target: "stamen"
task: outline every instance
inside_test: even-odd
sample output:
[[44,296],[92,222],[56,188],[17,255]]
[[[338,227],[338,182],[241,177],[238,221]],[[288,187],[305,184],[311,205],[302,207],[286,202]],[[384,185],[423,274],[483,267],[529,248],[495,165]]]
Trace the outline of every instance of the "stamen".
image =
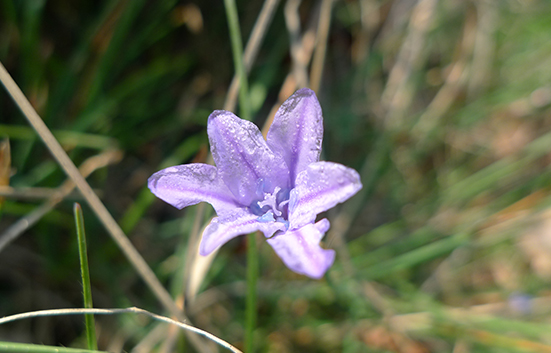
[[281,216],[281,212],[278,208],[278,206],[276,202],[277,193],[282,189],[278,187],[277,186],[274,190],[273,194],[268,194],[267,192],[264,196],[264,200],[257,202],[261,209],[265,206],[269,206],[272,209],[276,216]]
[[263,180],[259,179],[257,186],[257,193],[259,197],[263,197],[262,201],[253,202],[250,206],[251,212],[259,216],[257,219],[260,222],[274,222],[276,221],[282,223],[288,228],[289,223],[287,219],[287,209],[289,202],[289,191],[284,191],[279,187],[275,187],[273,193],[267,193],[262,191],[262,187],[265,185]]

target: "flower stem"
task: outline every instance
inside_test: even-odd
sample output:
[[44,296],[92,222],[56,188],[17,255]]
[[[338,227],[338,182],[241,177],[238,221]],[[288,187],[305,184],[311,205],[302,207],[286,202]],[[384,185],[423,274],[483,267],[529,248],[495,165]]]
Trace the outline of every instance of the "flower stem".
[[[234,0],[224,0],[229,29],[234,61],[235,70],[239,78],[240,84],[239,98],[240,106],[240,116],[244,119],[251,120],[251,115],[248,96],[248,86],[245,68],[243,58],[243,49],[236,5]],[[253,233],[248,235],[247,257],[247,283],[245,335],[245,352],[252,353],[254,348],[253,334],[256,323],[256,285],[258,277],[258,256],[256,246],[255,234]]]
[[257,295],[256,288],[258,276],[258,257],[256,245],[256,233],[252,233],[248,235],[247,242],[247,285],[246,308],[246,312],[245,351],[247,353],[252,353],[254,349],[254,341],[253,336],[256,323],[256,300]]

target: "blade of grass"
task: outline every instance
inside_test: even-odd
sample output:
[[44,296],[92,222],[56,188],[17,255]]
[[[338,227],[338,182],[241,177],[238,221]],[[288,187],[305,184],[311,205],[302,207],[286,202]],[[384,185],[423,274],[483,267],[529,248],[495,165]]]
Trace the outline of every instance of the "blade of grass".
[[7,342],[0,342],[0,352],[13,353],[78,353],[83,353],[100,352],[104,351],[91,350],[74,348],[61,347],[57,346],[51,346],[32,344],[19,343]]
[[[11,169],[11,160],[10,143],[8,138],[4,138],[4,139],[0,141],[0,187],[5,187],[9,186],[9,182]],[[2,206],[4,202],[4,198],[0,196],[0,218],[2,214]]]
[[22,26],[20,46],[22,54],[27,60],[21,60],[21,74],[23,78],[23,86],[27,88],[37,89],[38,82],[42,76],[42,72],[45,66],[41,65],[41,57],[38,55],[40,46],[40,34],[41,30],[40,26],[44,12],[46,1],[40,0],[38,1],[32,1],[21,3],[22,7]]
[[256,233],[252,233],[247,236],[247,284],[246,307],[246,321],[245,344],[245,352],[250,353],[254,351],[254,329],[256,325],[257,307],[257,291],[258,271],[259,263],[256,242]]
[[[118,147],[117,141],[109,137],[102,136],[97,134],[91,134],[62,130],[53,130],[52,132],[62,145],[76,146],[95,149],[99,150],[114,149]],[[36,133],[30,128],[26,126],[8,125],[0,124],[0,133],[7,135],[14,140],[34,140],[36,137]]]
[[[74,214],[78,241],[80,264],[82,280],[84,305],[85,308],[93,308],[91,288],[87,252],[87,248],[82,208],[79,203],[74,203]],[[94,316],[90,314],[85,314],[85,322],[87,342],[88,348],[92,350],[97,350],[97,341],[96,337]]]
[[509,156],[501,159],[478,171],[464,179],[450,186],[444,190],[441,201],[445,204],[455,204],[466,201],[478,195],[484,191],[504,184],[519,177],[531,163],[547,154],[551,145],[551,133],[546,133],[526,145],[519,156]]
[[[426,245],[377,264],[373,264],[364,270],[360,270],[362,276],[364,276],[372,280],[378,279],[396,271],[407,269],[442,255],[448,253],[461,246],[463,246],[469,242],[470,234],[463,233],[459,233],[449,237]],[[364,267],[360,264],[356,264],[360,268]]]
[[[113,149],[117,148],[117,141],[109,137],[93,134],[86,134],[78,132],[61,130],[54,130],[52,132],[62,145],[78,146],[100,150]],[[10,125],[6,125],[0,124],[0,135],[8,135],[13,140],[34,140],[36,136],[35,132],[30,128],[26,126]]]
[[[54,188],[40,187],[15,188],[8,186],[0,186],[0,197],[4,198],[28,200],[38,200],[47,199],[53,196],[58,190]],[[82,199],[81,194],[74,192],[66,196],[76,199]],[[101,192],[99,189],[95,192]]]
[[245,66],[243,60],[243,48],[236,5],[234,0],[224,0],[230,35],[235,70],[240,82],[239,100],[240,106],[240,117],[246,120],[251,120],[248,92],[248,83],[246,75]]
[[88,93],[87,105],[87,109],[91,109],[96,101],[101,95],[101,91],[114,75],[113,69],[121,53],[120,49],[128,38],[128,34],[132,25],[137,18],[139,11],[144,7],[144,0],[137,1],[127,1],[122,4],[122,15],[118,19],[116,28],[109,41],[109,45],[106,51],[100,60]]

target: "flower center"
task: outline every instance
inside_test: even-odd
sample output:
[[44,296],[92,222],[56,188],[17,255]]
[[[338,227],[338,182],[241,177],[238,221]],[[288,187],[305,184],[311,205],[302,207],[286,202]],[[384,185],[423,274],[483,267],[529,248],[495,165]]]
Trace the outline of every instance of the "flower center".
[[289,191],[283,190],[279,187],[275,187],[273,193],[264,192],[261,191],[256,193],[263,199],[254,202],[249,207],[252,213],[258,216],[258,221],[263,222],[270,222],[277,221],[283,223],[288,227],[288,213]]

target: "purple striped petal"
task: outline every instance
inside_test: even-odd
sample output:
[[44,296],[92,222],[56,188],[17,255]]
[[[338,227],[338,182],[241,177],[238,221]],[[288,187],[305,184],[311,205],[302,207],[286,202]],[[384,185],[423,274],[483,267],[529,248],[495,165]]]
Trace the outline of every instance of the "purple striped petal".
[[258,199],[257,191],[272,193],[276,185],[283,189],[289,187],[289,175],[288,170],[281,156],[273,153],[268,146],[257,126],[250,122],[239,118],[230,112],[218,110],[212,113],[209,118],[208,125],[208,134],[211,147],[211,151],[220,175],[222,179],[237,199],[242,205],[249,205],[254,200]]
[[205,229],[202,238],[199,249],[200,254],[204,256],[209,254],[216,249],[230,240],[240,235],[251,233],[257,231],[262,231],[266,237],[272,236],[276,231],[285,229],[283,223],[277,222],[262,222],[258,221],[258,216],[253,214],[246,208],[234,209],[231,214],[227,214],[222,217],[215,217]]
[[301,171],[305,170],[310,163],[318,162],[322,146],[323,132],[323,121],[321,108],[314,92],[306,87],[297,91],[284,102],[277,112],[267,135],[267,142],[271,149],[282,156],[288,166],[290,173],[290,178],[292,183]]
[[289,206],[289,217],[290,229],[295,229],[315,221],[316,215],[329,209],[353,196],[362,187],[359,174],[354,170],[337,163],[327,162],[324,161],[311,164],[302,172],[298,176],[296,182],[296,187],[291,192]]
[[283,233],[266,240],[289,269],[297,273],[305,275],[315,279],[321,278],[332,264],[335,258],[335,250],[325,250],[318,245],[325,233],[329,228],[329,220],[323,219],[314,224],[310,223],[301,228]]
[[211,165],[203,164],[187,164],[166,168],[152,175],[148,180],[148,187],[157,197],[179,209],[202,202],[208,202],[213,206],[218,215],[222,215],[229,210],[239,207],[233,195],[224,183],[217,173],[217,168]]

